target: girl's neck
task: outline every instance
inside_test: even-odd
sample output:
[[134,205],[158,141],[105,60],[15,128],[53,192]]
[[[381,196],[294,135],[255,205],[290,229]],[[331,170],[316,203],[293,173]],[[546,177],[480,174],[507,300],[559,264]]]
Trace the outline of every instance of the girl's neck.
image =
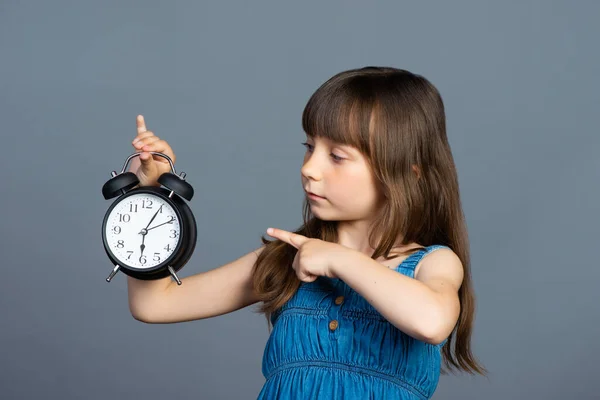
[[[339,221],[337,227],[338,239],[338,243],[344,246],[358,251],[370,257],[374,252],[375,248],[370,247],[368,235],[370,223],[366,221]],[[400,243],[402,238],[398,238],[396,244],[392,250],[390,255],[397,254],[401,254],[406,251],[419,246],[418,244],[414,243],[403,245]]]
[[368,235],[368,223],[361,221],[340,221],[337,227],[338,239],[338,243],[346,247],[353,249],[370,256],[374,250],[369,244]]

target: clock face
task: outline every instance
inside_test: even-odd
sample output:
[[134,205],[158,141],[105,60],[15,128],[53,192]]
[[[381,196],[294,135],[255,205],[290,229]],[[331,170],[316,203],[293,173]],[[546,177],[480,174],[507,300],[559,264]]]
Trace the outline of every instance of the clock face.
[[126,197],[113,207],[107,218],[104,233],[108,247],[120,264],[140,269],[150,269],[162,263],[172,255],[180,241],[181,227],[177,214],[170,203],[159,197],[150,193],[140,193]]

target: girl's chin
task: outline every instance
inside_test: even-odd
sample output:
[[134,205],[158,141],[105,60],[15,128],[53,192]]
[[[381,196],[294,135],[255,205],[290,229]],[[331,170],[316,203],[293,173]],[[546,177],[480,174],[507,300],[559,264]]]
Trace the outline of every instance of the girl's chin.
[[328,210],[323,209],[324,207],[312,205],[310,206],[311,212],[317,219],[319,219],[325,221],[337,221],[339,220],[339,216],[331,212],[328,212]]

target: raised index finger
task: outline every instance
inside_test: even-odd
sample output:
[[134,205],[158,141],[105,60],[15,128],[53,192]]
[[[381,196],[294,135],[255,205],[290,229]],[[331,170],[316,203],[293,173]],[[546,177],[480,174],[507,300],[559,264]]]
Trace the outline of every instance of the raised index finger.
[[297,248],[303,244],[307,239],[306,237],[287,231],[281,229],[273,228],[268,228],[267,233],[271,236],[281,240]]
[[137,130],[138,134],[140,134],[146,132],[147,129],[146,128],[144,117],[142,115],[138,115],[136,120],[137,126]]

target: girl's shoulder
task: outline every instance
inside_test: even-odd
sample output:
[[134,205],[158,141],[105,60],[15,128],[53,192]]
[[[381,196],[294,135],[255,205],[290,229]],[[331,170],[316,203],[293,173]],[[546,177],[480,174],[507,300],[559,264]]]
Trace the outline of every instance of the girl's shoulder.
[[449,246],[436,244],[428,246],[412,255],[415,256],[413,269],[415,278],[422,278],[426,275],[433,275],[447,276],[450,278],[462,280],[463,269],[462,262],[456,253]]

